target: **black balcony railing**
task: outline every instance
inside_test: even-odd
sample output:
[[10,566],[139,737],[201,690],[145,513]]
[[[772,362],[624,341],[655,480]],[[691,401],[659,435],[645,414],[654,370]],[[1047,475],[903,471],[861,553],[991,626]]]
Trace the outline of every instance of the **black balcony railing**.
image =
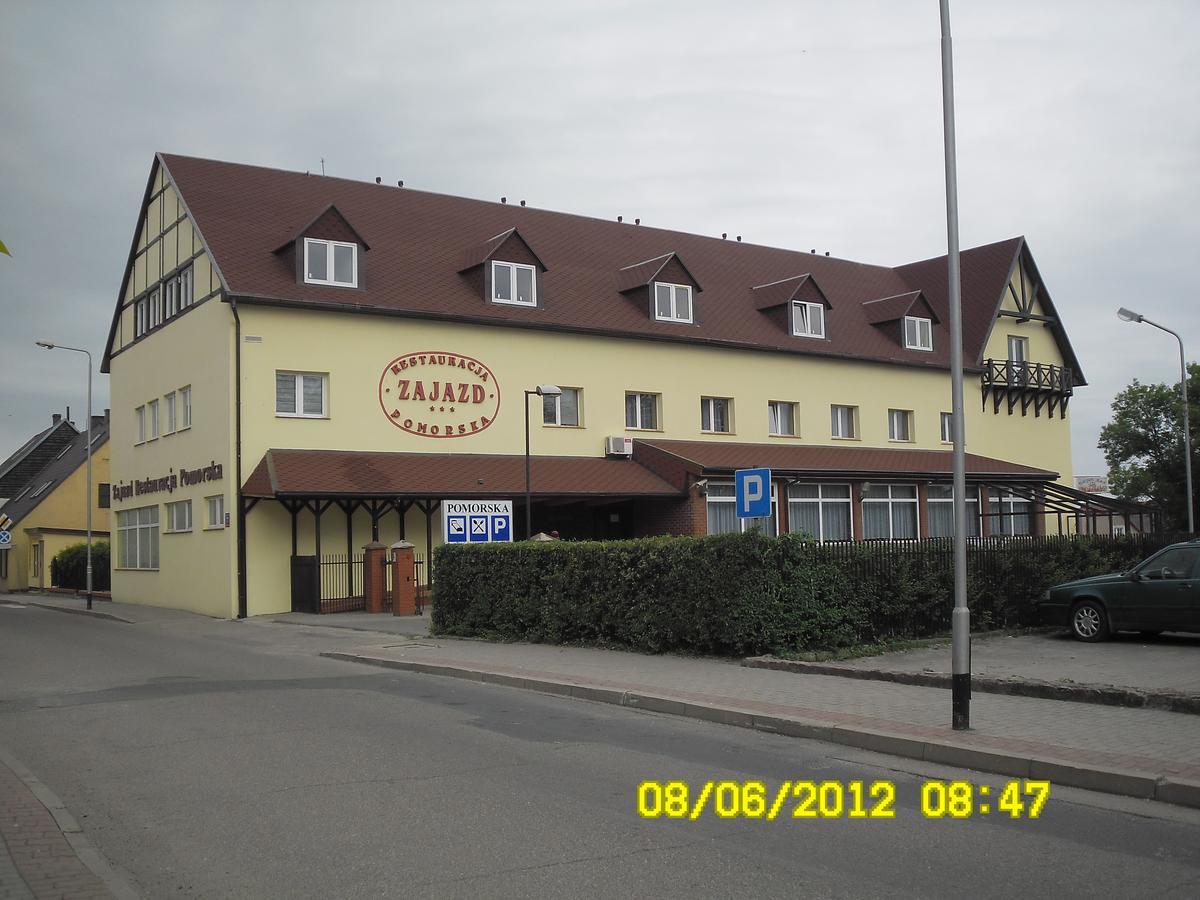
[[1021,415],[1027,415],[1031,407],[1036,418],[1044,409],[1051,418],[1057,413],[1064,419],[1069,400],[1073,393],[1072,369],[1049,364],[989,359],[984,361],[981,382],[983,405],[986,410],[989,397],[993,404],[993,412],[999,413],[1002,405],[1006,405],[1008,414],[1012,415],[1019,404]]

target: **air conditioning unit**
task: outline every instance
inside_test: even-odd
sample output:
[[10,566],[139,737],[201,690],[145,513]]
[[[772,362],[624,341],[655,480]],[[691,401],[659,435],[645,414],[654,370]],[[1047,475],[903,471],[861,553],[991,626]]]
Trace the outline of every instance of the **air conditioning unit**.
[[617,456],[630,457],[633,451],[632,444],[632,438],[623,436],[610,436],[605,438],[605,452],[606,456]]

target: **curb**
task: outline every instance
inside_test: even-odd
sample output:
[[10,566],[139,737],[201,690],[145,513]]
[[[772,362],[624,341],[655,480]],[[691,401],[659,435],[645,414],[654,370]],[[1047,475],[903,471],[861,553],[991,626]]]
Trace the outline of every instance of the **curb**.
[[134,622],[111,613],[101,612],[96,610],[78,609],[29,600],[24,600],[25,605],[63,613],[88,616],[95,618],[111,620],[127,624],[135,624]]
[[[1011,679],[972,675],[971,688],[980,692],[1133,708],[1155,709],[1179,713],[1200,715],[1200,694],[1171,691],[1158,691],[1089,684],[1069,684],[1028,679]],[[743,659],[741,665],[747,667],[866,680],[874,680],[920,686],[951,688],[951,676],[943,673],[916,672],[876,669],[858,669],[823,663],[813,663],[763,656]]]
[[436,636],[423,632],[399,632],[381,629],[357,626],[333,625],[315,622],[301,622],[278,619],[271,619],[271,624],[278,624],[305,627],[330,628],[342,631],[351,631],[411,638],[430,638],[435,637],[440,640],[444,638],[440,635]]
[[1146,772],[1097,768],[1060,759],[1015,755],[874,729],[758,713],[621,690],[518,676],[433,663],[391,659],[325,650],[320,656],[359,664],[443,676],[605,703],[795,737],[824,741],[902,757],[1014,777],[1049,780],[1057,784],[1200,809],[1200,783]]
[[140,896],[122,874],[118,873],[86,835],[79,823],[55,794],[19,761],[0,747],[0,762],[8,767],[46,809],[50,813],[61,832],[81,863],[98,878],[117,900],[140,900]]

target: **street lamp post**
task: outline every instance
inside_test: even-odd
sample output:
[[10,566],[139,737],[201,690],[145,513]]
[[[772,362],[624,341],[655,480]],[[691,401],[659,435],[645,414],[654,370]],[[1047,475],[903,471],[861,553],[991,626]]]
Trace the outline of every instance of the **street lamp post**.
[[525,404],[525,499],[526,521],[526,539],[532,538],[531,497],[531,470],[529,400],[530,396],[559,396],[563,393],[560,387],[548,384],[539,385],[533,390],[525,390]]
[[88,376],[87,380],[86,479],[86,526],[87,530],[86,559],[86,609],[92,610],[93,575],[92,554],[93,537],[92,508],[93,503],[92,496],[93,485],[92,474],[92,358],[90,352],[84,349],[65,346],[43,341],[36,341],[37,346],[50,350],[58,349],[83,353],[87,358]]
[[1183,408],[1183,423],[1187,524],[1189,534],[1195,534],[1193,503],[1192,460],[1188,391],[1188,375],[1182,338],[1178,333],[1141,315],[1121,306],[1117,314],[1123,321],[1148,324],[1174,336],[1178,342],[1179,346]]

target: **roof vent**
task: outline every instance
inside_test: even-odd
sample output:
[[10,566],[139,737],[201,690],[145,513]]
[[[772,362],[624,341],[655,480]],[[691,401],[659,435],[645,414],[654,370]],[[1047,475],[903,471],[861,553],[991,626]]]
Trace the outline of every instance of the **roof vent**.
[[525,207],[526,206],[526,202],[523,198],[521,201],[520,199],[520,205],[521,207]]
[[619,223],[623,222],[623,216],[619,215],[617,217],[617,222]]
[[397,182],[397,186],[401,188],[405,187],[404,186],[404,181],[402,180],[398,180]]
[[502,196],[499,201],[503,204],[507,204],[507,200],[506,196]]
[[382,183],[382,180],[380,176],[376,176],[375,181],[377,185]]
[[825,251],[824,255],[827,257],[831,256],[829,251]]
[[62,415],[57,413],[52,413],[52,425],[56,426],[60,423],[62,419]]
[[635,218],[635,225],[640,225],[640,218]]
[[742,240],[742,236],[737,234],[736,239],[739,242],[743,241]]
[[722,240],[727,239],[727,233],[723,232],[721,235]]

